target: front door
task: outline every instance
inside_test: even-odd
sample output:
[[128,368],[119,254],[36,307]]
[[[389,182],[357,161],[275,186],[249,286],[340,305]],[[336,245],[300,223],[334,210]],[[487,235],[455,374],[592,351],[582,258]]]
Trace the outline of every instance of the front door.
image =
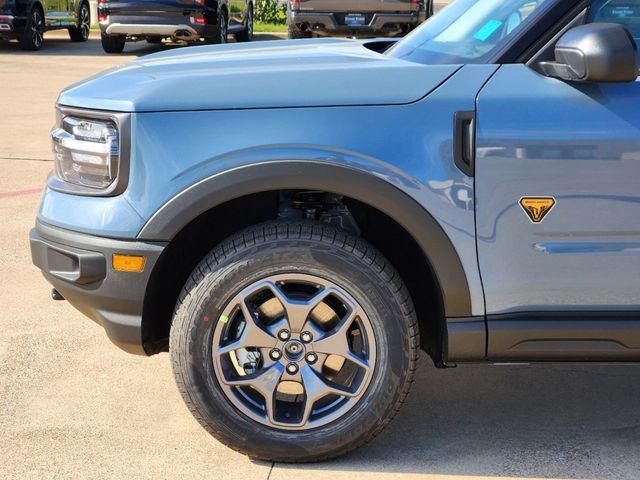
[[[489,336],[488,353],[504,357],[504,342],[500,341],[501,319],[528,318],[574,318],[595,316],[601,320],[612,312],[640,312],[640,81],[622,84],[599,84],[569,83],[543,76],[523,64],[502,65],[478,96],[476,179],[477,235],[479,262],[486,300]],[[640,10],[640,0],[612,1],[597,0],[591,7],[590,20],[629,22],[636,33]],[[519,325],[526,330],[537,329],[538,342],[551,341],[555,334],[546,330],[549,325],[542,320],[538,324]],[[513,357],[519,356],[515,338]],[[520,348],[536,349],[532,344]]]

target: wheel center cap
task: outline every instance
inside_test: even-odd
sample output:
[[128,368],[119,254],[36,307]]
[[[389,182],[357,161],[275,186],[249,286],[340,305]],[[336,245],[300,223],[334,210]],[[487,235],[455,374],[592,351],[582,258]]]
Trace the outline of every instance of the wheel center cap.
[[304,351],[304,346],[300,341],[296,340],[292,340],[285,343],[284,350],[287,357],[292,360],[297,360],[303,355]]

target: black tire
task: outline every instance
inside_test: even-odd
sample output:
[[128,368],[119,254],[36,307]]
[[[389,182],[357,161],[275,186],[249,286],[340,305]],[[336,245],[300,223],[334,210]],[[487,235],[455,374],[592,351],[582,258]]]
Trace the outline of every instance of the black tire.
[[42,10],[35,5],[31,10],[27,19],[24,30],[18,39],[21,49],[29,51],[36,51],[41,49],[44,42],[43,36],[45,27],[44,16]]
[[247,14],[246,18],[245,27],[242,31],[237,33],[235,37],[238,42],[249,42],[253,40],[253,25],[254,21],[253,12],[253,5],[250,3],[248,6]]
[[163,39],[162,37],[149,37],[145,40],[150,44],[161,44]]
[[113,54],[118,54],[123,52],[126,41],[126,38],[123,36],[118,36],[106,35],[105,33],[101,33],[101,42],[103,49],[106,53]]
[[289,23],[288,26],[288,38],[291,39],[295,39],[310,38],[312,37],[311,33],[305,32],[304,33],[299,30],[296,26]]
[[228,19],[227,14],[225,10],[221,10],[218,15],[218,22],[215,35],[209,37],[205,37],[205,43],[210,44],[222,44],[227,43],[228,29]]
[[[416,318],[411,298],[400,276],[382,254],[365,241],[326,224],[302,222],[271,222],[249,228],[225,241],[208,254],[192,273],[180,296],[173,319],[170,336],[170,348],[173,371],[179,390],[192,414],[209,433],[231,448],[252,457],[270,461],[299,462],[317,461],[342,455],[370,441],[390,422],[405,401],[411,386],[417,359],[419,342]],[[352,408],[326,425],[304,430],[289,430],[266,426],[244,414],[232,404],[222,390],[214,370],[212,338],[220,322],[214,321],[231,298],[248,285],[269,275],[292,272],[313,275],[329,280],[345,289],[365,310],[375,334],[376,356],[370,382],[362,395]]]
[[70,38],[73,42],[85,42],[89,39],[91,22],[90,15],[90,11],[88,3],[83,2],[80,7],[78,14],[77,25],[73,27],[68,30]]

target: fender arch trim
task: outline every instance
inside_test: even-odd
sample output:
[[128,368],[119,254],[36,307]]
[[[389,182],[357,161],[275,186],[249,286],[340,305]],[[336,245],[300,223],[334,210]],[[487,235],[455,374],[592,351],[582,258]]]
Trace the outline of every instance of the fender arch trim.
[[265,162],[243,166],[208,177],[182,191],[157,210],[144,226],[138,235],[138,240],[169,241],[194,219],[211,209],[233,199],[259,192],[286,189],[299,189],[322,190],[344,195],[369,205],[381,211],[402,226],[418,244],[436,276],[442,291],[446,317],[464,317],[472,315],[471,295],[463,266],[451,241],[432,215],[410,196],[389,182],[371,173],[326,162],[309,160],[283,160]]

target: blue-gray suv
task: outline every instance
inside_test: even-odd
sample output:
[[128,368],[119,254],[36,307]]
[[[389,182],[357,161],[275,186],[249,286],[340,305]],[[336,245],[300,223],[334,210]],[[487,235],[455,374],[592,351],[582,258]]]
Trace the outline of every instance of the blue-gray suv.
[[195,418],[219,440],[256,458],[283,461],[311,461],[333,457],[360,446],[380,432],[407,398],[420,348],[441,368],[465,362],[640,362],[640,98],[637,43],[640,32],[640,0],[458,0],[400,41],[317,39],[199,47],[156,53],[77,84],[60,93],[52,139],[55,162],[30,238],[33,260],[54,287],[54,294],[102,325],[110,339],[127,352],[148,355],[169,350],[178,387]]

